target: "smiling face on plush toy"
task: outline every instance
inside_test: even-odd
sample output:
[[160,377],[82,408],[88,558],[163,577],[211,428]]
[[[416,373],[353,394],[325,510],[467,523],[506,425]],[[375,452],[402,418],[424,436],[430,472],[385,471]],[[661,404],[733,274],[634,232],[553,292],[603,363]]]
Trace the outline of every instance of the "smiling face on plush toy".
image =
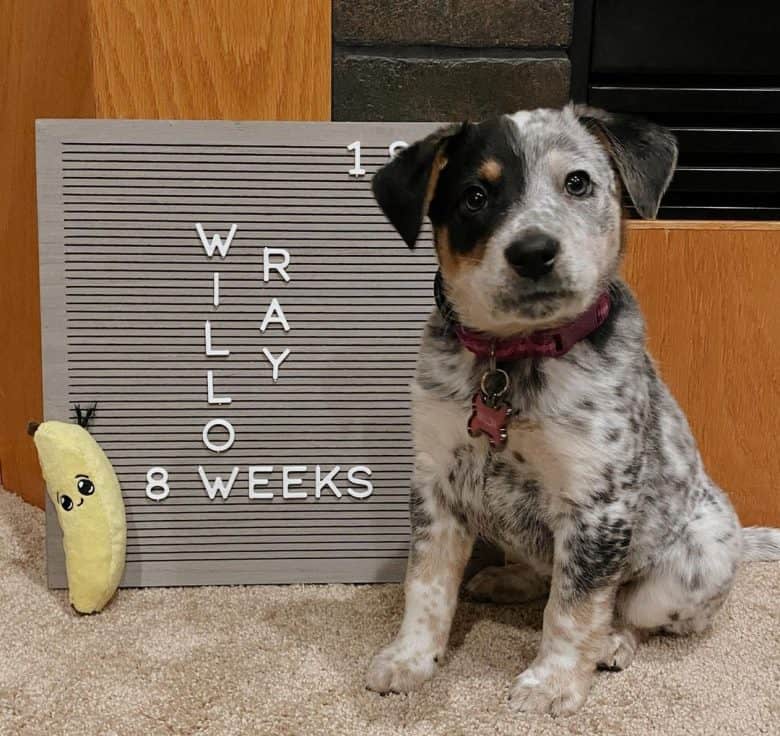
[[93,451],[88,433],[77,425],[58,424],[54,425],[48,422],[41,425],[35,433],[35,441],[38,446],[42,469],[52,502],[56,504],[61,523],[74,528],[88,525],[105,516],[104,501],[101,497],[114,481],[113,470]]
[[79,474],[74,478],[75,482],[74,486],[77,494],[69,495],[63,492],[57,492],[57,501],[61,508],[67,512],[75,509],[83,505],[86,497],[93,495],[95,492],[95,488],[94,484],[86,474]]

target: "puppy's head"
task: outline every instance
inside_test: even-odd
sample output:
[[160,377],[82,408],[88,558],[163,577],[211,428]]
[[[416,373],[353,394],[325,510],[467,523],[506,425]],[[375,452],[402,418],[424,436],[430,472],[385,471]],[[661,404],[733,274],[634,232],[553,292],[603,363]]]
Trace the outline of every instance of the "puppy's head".
[[674,170],[678,150],[672,134],[651,122],[589,108],[568,106],[562,110],[525,111],[476,124],[465,123],[444,128],[407,148],[375,174],[373,192],[385,214],[411,248],[415,243],[426,215],[430,217],[447,295],[464,325],[500,336],[565,323],[586,309],[616,274],[621,253],[621,181],[641,217],[654,217]]

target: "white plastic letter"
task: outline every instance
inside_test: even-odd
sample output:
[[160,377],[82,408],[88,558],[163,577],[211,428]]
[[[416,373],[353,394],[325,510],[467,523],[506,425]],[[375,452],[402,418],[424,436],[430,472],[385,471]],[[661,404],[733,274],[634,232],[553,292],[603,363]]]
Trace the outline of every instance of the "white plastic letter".
[[408,148],[409,144],[402,140],[397,140],[390,144],[389,149],[388,147],[390,157],[393,158],[399,153],[406,148]]
[[361,145],[359,140],[358,140],[347,146],[347,149],[354,152],[354,158],[355,166],[348,171],[350,176],[359,177],[365,175],[366,171],[361,166]]
[[238,475],[240,467],[234,466],[227,484],[224,483],[222,477],[217,474],[212,485],[210,482],[202,466],[198,466],[198,471],[205,490],[210,500],[214,500],[216,496],[217,492],[219,492],[223,500],[227,500]]
[[219,307],[220,303],[220,276],[219,272],[213,272],[213,303],[214,307]]
[[262,350],[265,356],[272,366],[272,378],[275,383],[278,379],[278,374],[279,368],[283,361],[287,358],[290,353],[290,348],[286,348],[279,358],[275,358],[265,346]]
[[231,352],[227,349],[217,350],[213,348],[212,343],[211,323],[207,320],[204,325],[205,337],[205,352],[206,356],[228,356]]
[[323,477],[321,477],[321,468],[318,464],[315,468],[315,496],[318,500],[321,496],[322,489],[328,486],[337,498],[341,498],[343,495],[333,481],[334,477],[339,473],[340,469],[339,465],[334,466],[332,470]]
[[207,399],[209,404],[215,404],[219,405],[232,403],[232,398],[228,396],[220,396],[218,397],[214,395],[214,391],[213,370],[207,370],[207,385],[208,395]]
[[[288,251],[282,248],[274,248],[264,247],[263,254],[263,264],[264,282],[270,281],[270,272],[272,269],[277,271],[282,277],[285,282],[290,282],[290,277],[286,270],[290,262],[290,255]],[[281,263],[271,263],[270,258],[277,255],[283,256]]]
[[285,331],[289,331],[290,328],[278,299],[274,297],[271,302],[268,308],[260,328],[261,332],[265,332],[266,328],[270,322],[281,324]]
[[168,497],[170,493],[170,488],[168,484],[168,470],[162,467],[156,466],[148,469],[146,476],[147,482],[146,489],[146,496],[152,500],[158,502],[162,501]]
[[258,473],[269,474],[273,472],[273,466],[248,466],[248,473],[249,478],[248,493],[249,498],[255,500],[272,500],[274,495],[272,491],[256,491],[257,487],[267,486],[270,479],[262,477],[256,477]]
[[237,230],[237,225],[233,224],[224,242],[217,232],[212,237],[210,244],[201,224],[196,222],[195,227],[206,253],[209,258],[213,257],[215,251],[219,251],[220,256],[224,259],[227,255],[234,236]]
[[298,486],[303,484],[303,478],[291,478],[290,473],[303,473],[307,470],[307,466],[283,466],[283,498],[288,499],[305,499],[308,494],[304,491],[290,491],[290,486]]
[[[235,439],[235,431],[231,423],[224,419],[213,419],[204,426],[202,433],[203,442],[206,447],[213,452],[218,453],[224,452],[230,449],[234,443]],[[209,438],[209,434],[212,429],[217,426],[221,427],[228,432],[228,438],[223,444],[214,444]]]
[[372,473],[371,469],[365,466],[354,466],[348,470],[348,478],[349,482],[363,487],[367,490],[362,491],[358,491],[350,486],[348,489],[349,494],[355,498],[360,499],[364,499],[371,495],[373,491],[373,485],[371,481],[365,478],[356,477],[356,473],[364,473],[370,477]]

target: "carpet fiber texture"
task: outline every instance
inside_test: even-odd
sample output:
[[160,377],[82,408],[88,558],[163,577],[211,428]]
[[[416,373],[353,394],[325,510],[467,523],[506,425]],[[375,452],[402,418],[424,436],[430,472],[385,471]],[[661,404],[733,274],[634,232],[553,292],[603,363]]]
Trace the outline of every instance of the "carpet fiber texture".
[[81,618],[67,606],[66,592],[45,589],[43,547],[43,514],[5,491],[0,491],[0,731],[16,736],[125,735],[299,735],[347,734],[372,735],[568,734],[649,736],[755,734],[780,734],[780,563],[743,564],[734,592],[709,635],[688,639],[656,638],[641,647],[634,663],[623,673],[599,673],[587,704],[569,719],[512,714],[505,705],[512,679],[532,660],[541,635],[541,606],[507,607],[461,603],[455,621],[450,652],[436,678],[414,694],[381,697],[364,689],[363,674],[371,655],[394,635],[402,610],[402,591],[398,585],[354,586],[347,585],[121,590],[104,613]]

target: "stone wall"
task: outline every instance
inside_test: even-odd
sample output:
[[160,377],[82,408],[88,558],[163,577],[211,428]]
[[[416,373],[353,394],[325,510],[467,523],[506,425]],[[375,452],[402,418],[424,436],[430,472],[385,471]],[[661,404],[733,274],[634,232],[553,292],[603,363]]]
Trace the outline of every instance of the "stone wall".
[[333,0],[333,120],[444,120],[477,119],[526,107],[562,105],[569,97],[570,64],[566,51],[571,36],[572,0]]

